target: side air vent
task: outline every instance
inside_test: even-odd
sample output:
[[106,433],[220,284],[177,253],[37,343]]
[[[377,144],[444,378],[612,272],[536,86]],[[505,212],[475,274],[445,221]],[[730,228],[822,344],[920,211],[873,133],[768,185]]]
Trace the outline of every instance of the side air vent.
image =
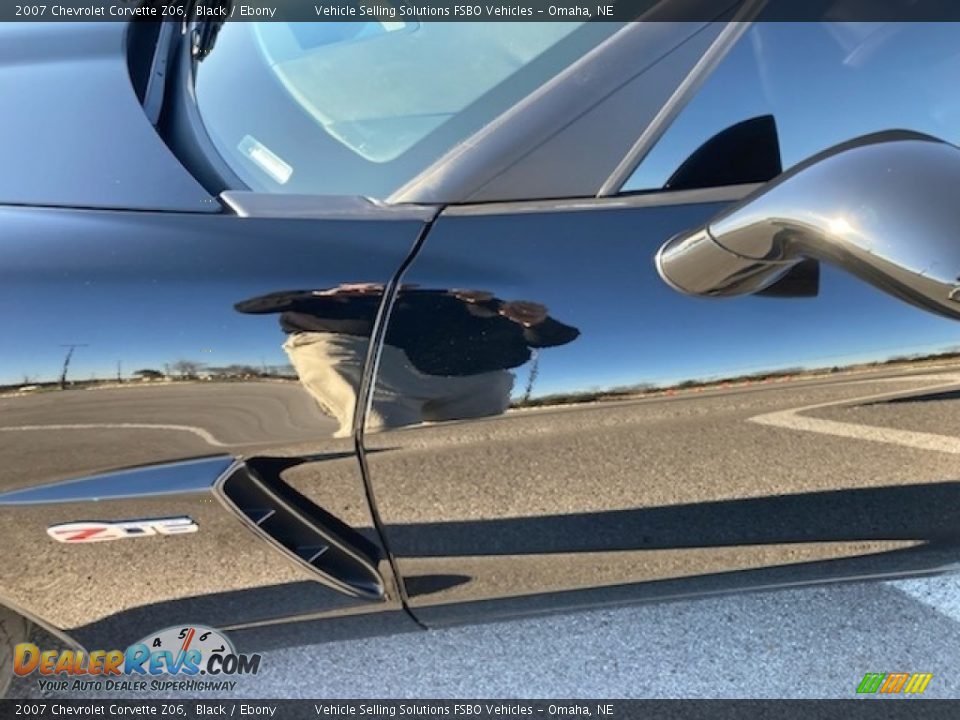
[[277,478],[259,474],[255,466],[245,464],[224,481],[221,491],[228,501],[273,543],[318,572],[321,581],[351,596],[375,599],[384,599],[383,583],[374,566],[375,549],[351,528],[313,503]]

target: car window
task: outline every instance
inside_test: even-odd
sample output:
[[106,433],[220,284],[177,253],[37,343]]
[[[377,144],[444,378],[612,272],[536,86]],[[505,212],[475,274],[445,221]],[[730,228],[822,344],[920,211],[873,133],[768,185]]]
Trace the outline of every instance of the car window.
[[[955,143],[960,142],[960,93],[955,92],[960,72],[960,26],[955,23],[789,23],[759,22],[746,32],[623,185],[624,192],[762,181],[837,143],[872,132],[896,128],[915,130]],[[776,153],[778,137],[780,157],[757,157]],[[716,138],[711,147],[704,147],[709,139]]]
[[386,197],[463,139],[471,135],[618,30],[622,23],[517,22],[513,23],[441,23],[392,21],[376,22],[270,23],[227,23],[221,28],[213,51],[197,65],[195,89],[202,122],[215,147],[239,177],[252,188],[260,191]]

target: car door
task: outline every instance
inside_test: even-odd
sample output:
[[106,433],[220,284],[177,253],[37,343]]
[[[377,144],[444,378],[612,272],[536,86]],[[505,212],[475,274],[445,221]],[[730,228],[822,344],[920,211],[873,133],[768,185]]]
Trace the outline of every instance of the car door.
[[[182,622],[202,623],[262,643],[304,642],[362,631],[418,627],[402,609],[392,561],[383,545],[354,434],[370,384],[372,351],[382,340],[384,297],[450,194],[445,183],[420,182],[442,166],[462,197],[514,160],[518,137],[488,130],[521,105],[551,128],[525,122],[527,137],[561,132],[571,117],[626,88],[620,103],[647,96],[650,114],[719,35],[722,23],[622,23],[227,23],[195,18],[178,33],[154,23],[69,30],[29,25],[7,33],[32,53],[0,71],[20,131],[12,165],[30,169],[26,185],[12,176],[0,182],[0,297],[4,346],[0,364],[0,603],[94,648],[138,641],[147,631]],[[68,124],[64,113],[31,111],[57,105],[66,92],[84,112]],[[428,289],[417,295],[417,308],[459,309]],[[590,93],[556,87],[561,78],[592,79]],[[402,198],[418,187],[442,191],[438,197]],[[540,113],[533,96],[564,112]],[[442,585],[447,579],[420,574],[420,583]],[[636,67],[615,62],[633,48]],[[625,123],[617,146],[633,142]],[[603,162],[620,159],[614,147]]]
[[[373,624],[410,623],[401,610],[390,567],[368,511],[366,493],[351,433],[353,407],[384,286],[410,252],[426,221],[422,212],[379,210],[360,200],[313,199],[310,213],[268,210],[273,199],[234,195],[220,213],[193,213],[0,207],[4,240],[0,265],[4,377],[0,400],[0,523],[3,546],[0,580],[3,602],[90,647],[136,642],[147,632],[188,621],[225,629],[264,628],[273,643],[285,637],[283,624],[309,618],[291,633],[302,640],[328,618],[364,610],[374,614]],[[341,343],[322,343],[316,330],[331,323],[344,330]],[[337,388],[322,406],[314,395],[317,381]]]
[[[362,443],[387,547],[397,562],[410,608],[427,625],[491,616],[800,583],[931,572],[954,566],[958,546],[955,413],[959,324],[883,292],[834,263],[804,264],[762,293],[724,299],[687,296],[665,283],[653,261],[659,248],[674,235],[698,227],[778,173],[825,148],[874,131],[905,127],[955,142],[958,105],[946,88],[959,70],[955,28],[932,25],[757,23],[737,43],[674,121],[647,128],[630,157],[593,198],[460,204],[443,210],[400,280],[384,336]],[[801,50],[811,63],[794,61]]]

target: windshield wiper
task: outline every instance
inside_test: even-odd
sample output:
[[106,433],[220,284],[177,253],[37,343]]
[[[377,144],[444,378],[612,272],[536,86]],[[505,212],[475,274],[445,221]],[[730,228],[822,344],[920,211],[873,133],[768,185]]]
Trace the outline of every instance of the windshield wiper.
[[213,48],[218,34],[226,19],[232,15],[233,0],[214,0],[207,6],[207,12],[211,19],[196,22],[192,44],[192,51],[193,57],[200,61],[207,57]]
[[[180,34],[178,30],[195,17],[198,0],[184,0],[180,3],[188,9],[184,14],[186,21],[161,21],[142,104],[144,111],[152,125],[157,126],[163,106],[166,90],[166,80],[173,54]],[[225,20],[219,19],[210,19],[193,23],[191,37],[191,55],[198,60],[203,60],[213,48],[219,31]],[[215,0],[216,6],[224,8],[221,12],[224,18],[229,17],[232,10],[232,0]],[[160,0],[162,4],[167,4],[166,0]]]
[[155,49],[151,63],[147,84],[143,99],[143,105],[144,111],[152,125],[157,126],[165,95],[166,79],[169,68],[169,60],[176,36],[179,23],[167,21],[161,22]]

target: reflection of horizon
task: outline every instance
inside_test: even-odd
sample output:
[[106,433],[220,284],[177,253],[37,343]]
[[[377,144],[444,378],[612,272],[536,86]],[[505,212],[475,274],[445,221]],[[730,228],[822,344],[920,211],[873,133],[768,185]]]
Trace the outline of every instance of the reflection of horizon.
[[[199,362],[181,360],[176,362],[153,364],[166,370],[143,368],[118,375],[115,368],[105,367],[101,370],[86,371],[85,375],[81,372],[71,372],[71,376],[67,381],[68,386],[105,382],[137,384],[141,382],[160,381],[178,381],[192,379],[203,379],[216,380],[242,378],[274,378],[297,379],[295,370],[291,364],[236,363],[220,366],[212,366]],[[42,386],[60,382],[52,373],[43,378],[24,373],[17,381],[0,382],[0,389],[28,385]],[[182,370],[173,369],[178,365],[184,365]]]
[[60,380],[48,380],[0,384],[0,393],[21,390],[51,390],[56,389],[75,390],[99,387],[159,387],[195,383],[208,384],[258,381],[273,382],[300,382],[291,365],[288,372],[281,373],[261,372],[246,373],[242,372],[177,376],[166,376],[161,373],[154,377],[147,376],[107,377],[95,377],[79,378],[68,381],[65,388],[61,388]]
[[[960,348],[910,357],[896,356],[855,362],[792,367],[765,371],[747,372],[711,377],[698,377],[668,382],[658,381],[624,383],[605,388],[595,388],[584,391],[565,390],[561,388],[538,394],[525,401],[519,400],[511,403],[511,407],[523,407],[556,402],[558,398],[568,397],[570,402],[585,402],[592,398],[613,397],[660,392],[665,390],[701,387],[705,388],[723,384],[790,376],[804,377],[855,371],[879,367],[894,369],[932,361],[960,358]],[[135,372],[118,379],[107,372],[71,379],[68,383],[68,390],[94,386],[119,385],[134,387],[167,385],[188,382],[234,382],[240,380],[300,381],[292,364],[268,365],[266,371],[253,365],[243,364],[204,368],[203,374],[194,376],[166,375],[158,371],[157,377],[141,377]],[[59,381],[53,377],[41,380],[26,378],[0,383],[0,392],[12,392],[24,387],[48,388],[59,387]]]
[[668,383],[646,382],[620,385],[604,389],[594,389],[583,391],[560,391],[541,395],[511,403],[514,408],[583,403],[599,400],[627,399],[660,394],[671,391],[709,389],[721,387],[742,387],[766,381],[806,380],[860,372],[865,373],[882,369],[896,370],[934,361],[943,361],[949,359],[960,359],[960,350],[951,350],[943,353],[933,353],[912,357],[893,357],[885,359],[844,364],[809,367],[797,367],[708,378],[693,378]]
[[[932,361],[960,358],[960,348],[909,357],[897,356],[853,362],[794,367],[709,377],[697,377],[667,382],[659,381],[624,383],[605,388],[597,388],[581,391],[559,389],[537,394],[525,401],[519,400],[511,403],[511,407],[522,407],[555,402],[562,397],[571,398],[570,402],[584,402],[583,398],[613,397],[660,392],[665,390],[704,387],[748,381],[758,381],[768,378],[796,376],[800,378],[883,367],[894,369]],[[119,385],[134,387],[167,385],[188,382],[234,382],[240,380],[300,381],[293,364],[269,365],[264,368],[248,364],[241,364],[204,368],[196,375],[165,374],[157,370],[157,376],[139,376],[137,371],[118,379],[107,372],[68,380],[68,390],[94,386]],[[0,392],[10,392],[26,386],[44,389],[60,385],[56,378],[37,380],[24,378],[13,382],[0,383]]]

